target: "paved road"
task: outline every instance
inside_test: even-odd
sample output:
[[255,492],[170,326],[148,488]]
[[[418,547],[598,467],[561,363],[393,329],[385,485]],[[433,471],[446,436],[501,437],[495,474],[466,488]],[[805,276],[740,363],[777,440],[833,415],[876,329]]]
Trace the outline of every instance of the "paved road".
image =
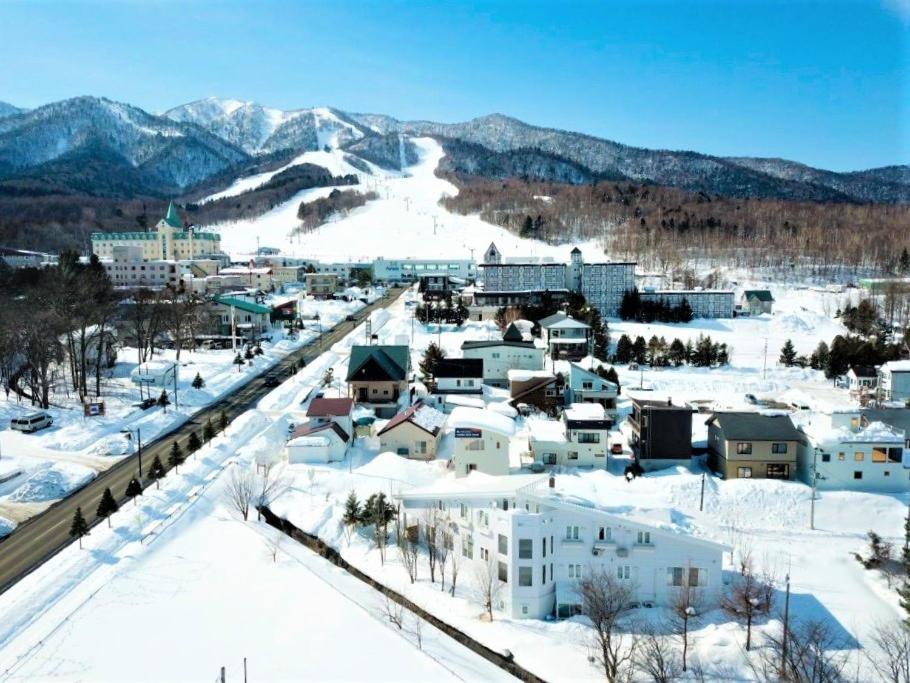
[[[90,525],[100,522],[94,514],[104,489],[109,487],[120,503],[125,502],[125,490],[130,480],[138,474],[138,455],[132,454],[102,473],[88,484],[20,525],[8,536],[0,542],[0,594],[70,543],[69,529],[77,506],[81,508]],[[321,349],[326,349],[352,331],[373,309],[390,305],[404,290],[400,288],[391,288],[386,297],[357,312],[357,321],[343,321],[316,340],[287,356],[269,371],[252,379],[215,404],[197,413],[179,428],[142,446],[143,474],[146,474],[151,463],[157,455],[166,466],[172,442],[178,440],[184,453],[187,454],[186,439],[193,430],[201,437],[202,428],[209,417],[216,426],[223,410],[230,421],[256,404],[260,398],[272,390],[264,385],[264,375],[278,372],[284,378],[291,372],[291,366],[302,358],[309,364],[319,353]]]

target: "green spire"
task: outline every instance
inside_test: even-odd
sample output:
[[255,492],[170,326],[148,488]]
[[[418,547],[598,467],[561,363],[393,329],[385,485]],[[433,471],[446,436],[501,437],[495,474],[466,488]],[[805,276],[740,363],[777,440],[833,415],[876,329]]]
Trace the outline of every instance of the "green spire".
[[182,228],[184,227],[178,211],[177,207],[173,201],[170,201],[167,213],[164,221],[169,225],[175,228]]

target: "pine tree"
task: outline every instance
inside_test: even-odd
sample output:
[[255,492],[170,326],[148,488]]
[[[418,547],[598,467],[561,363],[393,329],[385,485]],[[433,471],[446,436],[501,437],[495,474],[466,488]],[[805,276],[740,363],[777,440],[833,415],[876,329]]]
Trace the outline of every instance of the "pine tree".
[[795,363],[796,355],[797,355],[791,339],[787,339],[781,350],[778,362],[787,367],[792,367]]
[[130,480],[130,481],[126,489],[125,494],[128,497],[134,500],[134,504],[136,501],[136,497],[143,494],[142,486],[138,479],[134,478]]
[[345,507],[343,519],[343,523],[347,526],[354,526],[362,521],[362,514],[361,505],[353,489],[349,494],[345,502]]
[[204,387],[205,383],[201,375],[197,372],[191,386],[195,389],[200,389]]
[[257,355],[262,355],[265,353],[264,352],[261,346],[261,343],[257,343],[254,349],[254,354]]
[[812,369],[819,370],[824,370],[827,368],[830,356],[829,346],[824,341],[820,341],[815,351],[811,354],[809,362]]
[[423,358],[419,364],[420,371],[426,380],[431,379],[434,375],[438,362],[446,357],[445,351],[434,342],[431,342],[425,351]]
[[908,613],[905,623],[910,627],[910,512],[909,510],[904,523],[905,538],[901,556],[901,560],[904,571],[904,578],[900,586],[897,590],[899,597],[900,606]]
[[89,534],[89,527],[81,511],[81,507],[77,507],[72,522],[70,530],[70,536],[74,538],[78,538],[80,550],[82,547],[82,538]]
[[175,471],[179,473],[178,466],[184,462],[185,458],[178,442],[176,440],[172,442],[172,446],[168,460],[169,464]]
[[902,274],[907,274],[910,270],[910,253],[908,253],[907,247],[904,247],[901,253],[899,261],[899,272]]
[[617,343],[615,359],[617,363],[626,364],[630,362],[632,358],[632,342],[628,335],[622,334]]
[[229,420],[226,411],[222,410],[219,417],[219,427],[221,432],[225,432],[229,424]]
[[242,358],[240,353],[238,352],[232,362],[238,366],[238,372],[242,371],[242,367],[245,363],[244,359]]
[[251,347],[247,346],[244,353],[244,359],[248,361],[253,359],[254,357],[253,351]]
[[161,394],[157,400],[157,405],[163,408],[164,412],[166,413],[167,406],[171,404],[166,390],[162,390]]
[[203,441],[207,443],[213,439],[215,435],[215,429],[212,423],[211,418],[208,418],[204,426],[203,431]]
[[200,439],[196,431],[192,431],[189,436],[187,442],[187,449],[188,453],[192,454],[199,450],[202,444]]
[[156,482],[156,489],[160,489],[160,479],[164,477],[166,473],[165,469],[161,461],[159,456],[156,455],[148,472],[148,477]]
[[668,354],[668,359],[673,366],[679,367],[686,362],[686,347],[680,339],[674,338],[669,347]]
[[96,512],[96,516],[106,518],[108,523],[109,529],[111,525],[110,516],[119,510],[119,506],[112,494],[110,488],[106,488],[103,493],[98,505]]
[[637,336],[632,347],[632,359],[637,363],[642,364],[646,362],[647,354],[647,344],[645,340],[642,336]]

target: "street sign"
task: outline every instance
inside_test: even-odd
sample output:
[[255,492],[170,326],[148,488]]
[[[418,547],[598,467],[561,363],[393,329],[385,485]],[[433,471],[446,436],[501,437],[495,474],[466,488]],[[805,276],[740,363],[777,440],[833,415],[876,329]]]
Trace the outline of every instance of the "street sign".
[[84,404],[84,417],[99,416],[103,416],[105,413],[105,405],[104,401],[97,401],[95,402],[88,402]]
[[455,428],[455,438],[466,438],[477,439],[482,438],[482,430],[473,428]]

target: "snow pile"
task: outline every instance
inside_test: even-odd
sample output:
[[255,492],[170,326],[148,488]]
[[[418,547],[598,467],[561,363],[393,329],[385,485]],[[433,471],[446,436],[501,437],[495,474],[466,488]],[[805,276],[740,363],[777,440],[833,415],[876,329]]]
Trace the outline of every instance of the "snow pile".
[[527,418],[526,424],[530,438],[536,441],[557,442],[567,442],[563,421],[535,417]]
[[87,467],[63,462],[53,463],[45,462],[34,469],[20,486],[7,498],[12,502],[44,502],[62,498],[72,491],[80,487],[95,477],[96,473]]
[[458,406],[452,412],[449,419],[449,425],[455,429],[463,428],[470,429],[489,430],[506,435],[512,435],[515,431],[515,423],[510,419],[496,412],[489,410]]
[[0,517],[0,538],[10,534],[15,529],[16,525],[11,521],[3,517]]
[[547,370],[530,370],[516,369],[509,369],[507,375],[510,382],[525,382],[533,379],[552,378],[553,374]]
[[429,406],[423,405],[411,416],[410,421],[427,431],[433,433],[437,428],[441,429],[445,423],[446,419],[445,414]]

